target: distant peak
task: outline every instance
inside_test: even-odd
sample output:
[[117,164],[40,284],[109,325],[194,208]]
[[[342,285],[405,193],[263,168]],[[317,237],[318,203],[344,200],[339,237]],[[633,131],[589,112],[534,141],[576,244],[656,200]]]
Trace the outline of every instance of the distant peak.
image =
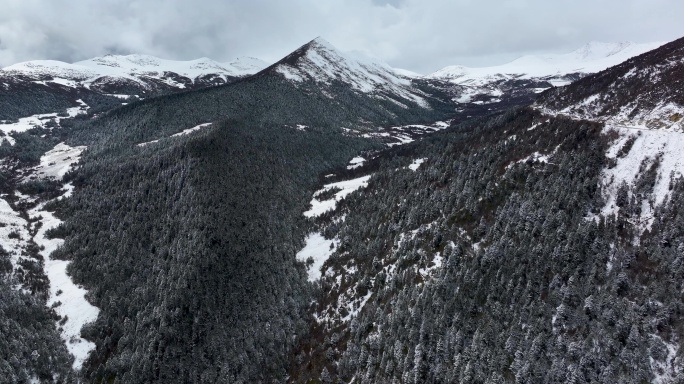
[[337,48],[335,47],[329,42],[323,38],[319,36],[312,40],[307,44],[310,48],[323,48],[327,50],[337,51]]

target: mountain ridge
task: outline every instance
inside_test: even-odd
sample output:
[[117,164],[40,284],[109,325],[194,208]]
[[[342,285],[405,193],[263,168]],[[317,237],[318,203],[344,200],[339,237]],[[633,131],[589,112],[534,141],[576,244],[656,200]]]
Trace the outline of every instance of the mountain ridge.
[[594,73],[620,63],[630,58],[664,45],[664,42],[644,43],[622,42],[616,43],[590,42],[571,52],[562,54],[525,55],[510,62],[499,65],[480,67],[470,67],[458,65],[448,66],[425,76],[426,78],[448,80],[457,84],[476,84],[490,77],[511,78],[556,77],[578,73]]

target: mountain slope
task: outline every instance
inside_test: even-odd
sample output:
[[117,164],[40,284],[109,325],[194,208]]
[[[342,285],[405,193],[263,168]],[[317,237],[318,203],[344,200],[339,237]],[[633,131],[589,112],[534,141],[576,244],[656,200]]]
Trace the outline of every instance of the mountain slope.
[[183,88],[190,87],[194,84],[205,82],[209,80],[225,82],[236,77],[254,74],[268,65],[264,61],[252,58],[240,58],[228,63],[219,63],[206,58],[188,61],[177,61],[160,59],[152,56],[138,54],[125,56],[113,55],[108,55],[78,62],[72,64],[49,60],[41,60],[19,63],[0,69],[0,76],[5,77],[12,76],[36,82],[53,83],[73,87],[84,87],[88,89],[104,88],[107,83],[130,81],[140,84],[141,88],[150,87],[149,82],[160,81],[172,87]]
[[416,105],[425,108],[429,108],[429,104],[426,100],[429,96],[414,86],[410,80],[403,76],[383,62],[359,53],[342,53],[325,40],[319,37],[301,47],[283,59],[267,69],[267,71],[279,73],[287,79],[295,83],[312,82],[322,87],[331,87],[337,84],[344,84],[356,91],[394,102],[405,108]]
[[448,93],[456,104],[466,115],[478,116],[482,110],[504,110],[511,107],[530,104],[543,90],[568,84],[588,74],[597,72],[618,64],[632,57],[662,45],[662,43],[637,44],[633,43],[603,43],[593,42],[567,54],[525,56],[506,64],[491,67],[473,68],[461,66],[450,66],[423,77],[423,79]]
[[130,55],[126,56],[108,55],[71,64],[53,60],[39,60],[20,63],[0,69],[0,120],[15,121],[20,118],[38,114],[60,113],[68,108],[79,106],[78,99],[91,106],[95,112],[100,112],[125,102],[131,102],[143,97],[148,97],[190,89],[196,89],[228,83],[257,72],[267,66],[265,62],[252,58],[240,58],[228,63],[219,63],[206,58],[188,61],[165,60],[146,55]]
[[551,90],[542,95],[537,104],[551,113],[558,113],[575,117],[609,122],[612,124],[681,130],[679,123],[684,111],[684,70],[681,65],[681,61],[684,56],[684,39],[679,39],[665,45],[658,49],[630,59],[616,66],[591,76],[586,77],[569,87]]
[[[72,198],[55,203],[57,213],[65,222],[52,232],[66,240],[54,257],[71,261],[69,271],[74,280],[89,291],[87,297],[100,312],[96,321],[83,329],[83,337],[96,345],[83,366],[83,376],[87,381],[162,382],[283,382],[286,377],[291,348],[307,329],[307,310],[314,289],[307,281],[304,265],[294,257],[303,244],[308,223],[301,215],[319,178],[329,169],[344,165],[359,152],[383,147],[378,141],[363,135],[378,132],[380,127],[404,123],[433,121],[447,116],[448,103],[433,97],[427,100],[431,108],[409,108],[361,91],[348,82],[334,81],[321,87],[316,81],[294,82],[268,69],[230,84],[151,98],[117,108],[88,121],[77,122],[67,132],[70,144],[87,145],[80,167],[65,177],[75,188]],[[310,65],[291,66],[304,73]]]
[[[684,182],[678,160],[681,153],[669,145],[683,143],[680,132],[644,129],[625,132],[602,122],[570,118],[543,108],[613,90],[596,81],[617,69],[613,68],[562,89],[545,92],[539,105],[467,122],[413,144],[389,150],[353,170],[353,181],[366,176],[364,186],[316,220],[311,237],[323,236],[331,245],[321,264],[319,297],[311,308],[310,335],[295,349],[290,372],[293,381],[361,382],[564,383],[571,382],[680,383],[684,378],[681,341],[684,336],[682,285],[684,237],[682,226]],[[648,62],[633,73],[636,80],[658,68],[683,67],[677,41],[626,62]],[[614,99],[617,106],[656,94],[668,101],[670,84],[655,81],[648,94],[625,91],[626,100]],[[614,197],[611,183],[627,178]],[[326,200],[324,189],[313,199]],[[656,134],[665,140],[652,141]]]

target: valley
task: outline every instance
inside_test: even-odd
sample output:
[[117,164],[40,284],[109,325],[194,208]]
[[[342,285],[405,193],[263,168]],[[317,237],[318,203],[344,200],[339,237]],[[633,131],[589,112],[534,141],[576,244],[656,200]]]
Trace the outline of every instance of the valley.
[[633,382],[676,383],[682,379],[682,303],[684,164],[678,157],[683,147],[681,75],[684,40],[649,44],[590,44],[566,55],[528,56],[503,66],[480,68],[451,66],[425,76],[396,69],[367,55],[343,52],[318,37],[271,65],[251,57],[223,64],[207,59],[177,62],[143,55],[105,56],[71,64],[37,60],[0,69],[0,128],[3,132],[0,189],[0,375],[12,382],[89,382],[498,383]]

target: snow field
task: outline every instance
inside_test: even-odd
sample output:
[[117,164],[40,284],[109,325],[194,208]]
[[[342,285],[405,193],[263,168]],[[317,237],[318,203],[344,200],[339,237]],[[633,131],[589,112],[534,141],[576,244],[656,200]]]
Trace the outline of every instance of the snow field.
[[87,113],[89,106],[80,99],[76,101],[81,105],[77,107],[68,108],[66,111],[67,117],[58,116],[58,113],[41,114],[20,118],[17,122],[11,123],[3,121],[0,121],[0,131],[4,132],[6,136],[2,139],[8,140],[11,145],[14,145],[14,140],[10,135],[11,132],[23,132],[35,128],[45,128],[47,122],[54,119],[59,124],[62,119],[68,118],[72,118],[78,115]]
[[[534,56],[524,56],[506,64],[495,66],[474,68],[462,66],[448,66],[424,77],[428,78],[448,80],[452,83],[476,87],[481,87],[493,81],[507,79],[524,79],[550,77],[559,77],[572,73],[595,73],[620,63],[628,59],[661,46],[664,43],[654,43],[638,44],[629,42],[617,43],[608,43],[592,42],[572,52],[565,54],[554,54]],[[565,85],[565,81],[554,79],[558,81],[553,86]]]
[[[669,194],[670,175],[673,174],[675,178],[682,176],[684,169],[684,160],[681,156],[684,151],[684,133],[662,130],[654,130],[623,127],[607,126],[606,131],[614,130],[621,134],[619,138],[613,142],[606,155],[606,156],[617,161],[613,168],[605,169],[602,178],[602,187],[606,203],[601,212],[605,215],[614,214],[619,210],[615,203],[618,188],[624,180],[629,186],[635,182],[642,162],[647,159],[651,163],[659,156],[660,164],[657,171],[656,183],[653,189],[653,194],[647,198],[654,204],[643,204],[641,221],[647,221],[652,214],[653,209],[663,203]],[[637,138],[631,148],[624,157],[617,157],[618,152],[631,137]]]
[[166,60],[147,55],[134,54],[130,55],[108,55],[77,62],[72,64],[53,60],[37,60],[19,63],[0,69],[0,72],[11,74],[20,74],[37,78],[49,76],[53,78],[50,82],[70,87],[83,86],[87,88],[96,80],[103,77],[122,78],[140,83],[141,81],[137,76],[151,77],[166,81],[173,86],[182,85],[164,77],[166,72],[173,72],[191,79],[210,74],[222,76],[225,80],[227,76],[244,76],[253,74],[267,67],[268,63],[255,58],[247,57],[242,57],[226,63],[220,63],[207,58],[203,58],[187,61]]

